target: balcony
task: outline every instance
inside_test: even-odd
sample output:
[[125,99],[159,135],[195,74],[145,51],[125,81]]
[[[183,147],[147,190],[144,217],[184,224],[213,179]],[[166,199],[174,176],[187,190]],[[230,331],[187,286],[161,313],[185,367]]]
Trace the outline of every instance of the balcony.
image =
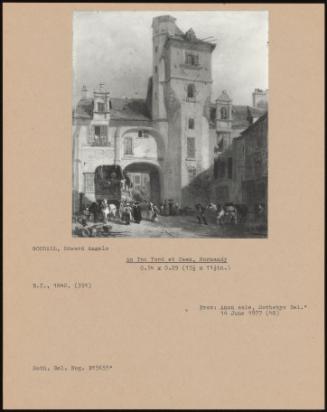
[[99,136],[101,137],[94,136],[93,139],[89,140],[88,143],[89,146],[104,147],[111,147],[112,145],[111,141],[105,136]]

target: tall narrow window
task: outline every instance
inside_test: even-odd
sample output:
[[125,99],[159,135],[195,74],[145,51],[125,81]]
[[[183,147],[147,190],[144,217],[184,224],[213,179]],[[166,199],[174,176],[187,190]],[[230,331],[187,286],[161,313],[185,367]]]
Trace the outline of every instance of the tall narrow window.
[[84,173],[84,189],[85,193],[92,193],[95,191],[94,184],[94,173]]
[[222,107],[220,111],[221,117],[221,119],[227,119],[228,117],[227,109],[226,107]]
[[124,142],[124,154],[127,155],[132,155],[133,153],[133,141],[132,137],[125,137]]
[[228,178],[231,179],[232,179],[233,171],[233,161],[231,157],[229,157],[228,160]]
[[143,137],[143,133],[142,130],[139,130],[138,133],[138,137],[141,138]]
[[188,128],[190,129],[194,129],[194,119],[193,118],[189,118],[188,123]]
[[187,87],[187,97],[190,98],[194,98],[195,96],[195,88],[194,84],[189,84]]
[[188,137],[187,140],[187,158],[194,159],[195,157],[195,138],[191,137]]

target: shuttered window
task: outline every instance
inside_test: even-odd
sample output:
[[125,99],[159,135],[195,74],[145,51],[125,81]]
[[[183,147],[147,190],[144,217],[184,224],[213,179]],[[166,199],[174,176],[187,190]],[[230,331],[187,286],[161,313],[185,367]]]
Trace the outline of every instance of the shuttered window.
[[125,137],[124,142],[124,154],[127,155],[132,155],[133,153],[133,141],[132,137]]
[[85,193],[94,193],[95,190],[94,185],[94,173],[84,173],[84,189]]

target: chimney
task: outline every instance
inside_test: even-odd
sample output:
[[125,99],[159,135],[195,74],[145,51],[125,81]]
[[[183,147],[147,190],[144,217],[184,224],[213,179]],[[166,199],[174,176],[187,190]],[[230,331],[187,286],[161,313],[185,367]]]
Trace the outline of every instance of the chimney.
[[88,91],[86,85],[83,85],[82,89],[81,90],[81,95],[82,99],[87,99],[87,95]]

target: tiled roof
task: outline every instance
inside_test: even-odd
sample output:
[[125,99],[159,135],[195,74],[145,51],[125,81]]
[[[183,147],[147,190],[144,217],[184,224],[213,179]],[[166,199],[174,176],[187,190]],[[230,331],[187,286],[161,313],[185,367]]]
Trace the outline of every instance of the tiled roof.
[[264,114],[261,113],[261,115],[257,121],[249,126],[248,128],[241,133],[241,136],[243,136],[247,134],[250,131],[257,128],[262,122],[267,121],[268,117],[268,113],[266,112],[262,113]]
[[[114,98],[113,98],[110,99],[111,105],[110,115],[111,119],[138,120],[143,120],[150,121],[150,114],[147,107],[145,100],[141,99]],[[84,119],[92,119],[93,113],[93,99],[81,99],[78,103],[74,114],[75,118]]]
[[90,119],[92,118],[93,110],[93,99],[81,99],[78,103],[75,110],[74,115],[75,118],[84,119]]
[[115,98],[111,98],[111,112],[110,114],[112,119],[140,120],[146,120],[151,121],[150,114],[147,107],[145,99],[133,99]]
[[243,105],[233,105],[232,108],[232,117],[233,119],[232,124],[232,128],[235,129],[246,128],[250,125],[249,116],[250,118],[249,106]]

